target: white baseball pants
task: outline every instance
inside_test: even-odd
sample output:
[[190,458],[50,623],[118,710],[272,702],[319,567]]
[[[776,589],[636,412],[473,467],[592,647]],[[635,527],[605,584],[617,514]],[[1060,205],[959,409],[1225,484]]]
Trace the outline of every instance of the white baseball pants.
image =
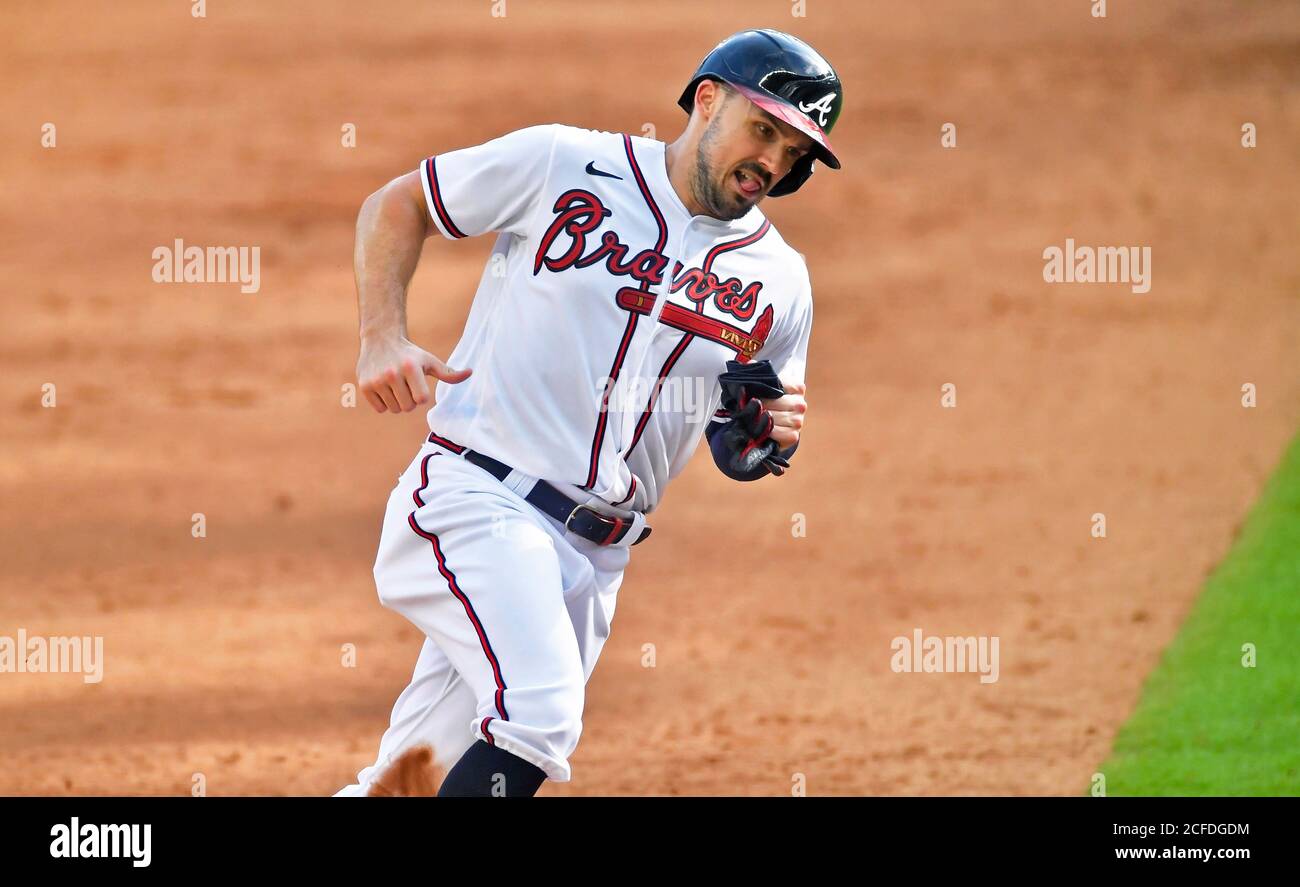
[[375,763],[358,773],[358,781],[337,795],[363,795],[392,759],[411,746],[430,744],[439,767],[449,769],[475,740],[482,739],[533,763],[555,782],[571,779],[569,760],[581,733],[585,686],[607,638],[629,552],[628,547],[602,547],[569,532],[523,499],[536,479],[515,472],[502,481],[436,443],[426,442],[390,494],[374,571],[380,601],[418,626],[426,637],[411,680],[396,702]]

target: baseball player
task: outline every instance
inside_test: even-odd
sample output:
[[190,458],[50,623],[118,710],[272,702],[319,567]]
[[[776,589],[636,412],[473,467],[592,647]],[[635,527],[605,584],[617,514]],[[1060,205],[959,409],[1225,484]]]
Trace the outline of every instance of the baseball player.
[[[526,127],[476,146],[432,156],[367,199],[359,215],[355,251],[360,327],[359,386],[376,412],[406,413],[431,401],[426,375],[437,379],[427,438],[390,495],[374,571],[379,599],[426,634],[411,681],[396,701],[375,762],[339,795],[400,794],[389,775],[417,750],[446,771],[439,796],[533,796],[546,778],[566,782],[582,725],[585,687],[607,638],[630,547],[648,539],[650,514],[705,436],[720,469],[741,482],[784,473],[798,443],[806,408],[804,375],[813,312],[807,267],[757,207],[764,197],[791,194],[807,182],[817,161],[840,168],[827,137],[841,111],[842,87],[832,67],[806,43],[781,31],[749,30],[725,39],[704,59],[679,100],[690,121],[674,143],[555,124]],[[459,342],[445,362],[407,339],[404,301],[424,240],[435,232],[452,241],[491,232],[497,235]]]

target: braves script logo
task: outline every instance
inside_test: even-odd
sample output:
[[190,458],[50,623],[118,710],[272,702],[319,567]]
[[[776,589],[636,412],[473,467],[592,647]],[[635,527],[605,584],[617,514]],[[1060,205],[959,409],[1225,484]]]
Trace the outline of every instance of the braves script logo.
[[[588,238],[613,212],[604,206],[596,195],[582,189],[573,189],[558,197],[553,209],[556,216],[541,239],[534,263],[535,276],[543,267],[557,273],[571,267],[583,268],[604,261],[610,275],[630,277],[639,283],[657,285],[662,281],[668,258],[652,248],[644,249],[629,258],[629,249],[615,230],[606,230],[592,249],[587,252]],[[745,285],[735,277],[722,280],[708,268],[691,267],[682,272],[682,264],[677,262],[669,292],[676,292],[685,288],[687,297],[698,304],[712,298],[719,310],[742,321],[752,319],[763,284],[758,280]],[[557,256],[552,254],[562,234],[568,236],[567,245]]]
[[799,103],[799,108],[806,113],[816,109],[819,113],[819,125],[823,127],[826,125],[827,115],[831,114],[832,108],[831,104],[835,94],[832,92],[815,102],[806,105],[802,102]]

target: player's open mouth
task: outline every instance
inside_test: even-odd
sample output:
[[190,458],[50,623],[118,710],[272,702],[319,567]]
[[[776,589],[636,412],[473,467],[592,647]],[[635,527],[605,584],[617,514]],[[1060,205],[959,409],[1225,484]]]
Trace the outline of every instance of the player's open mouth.
[[737,186],[744,195],[752,197],[760,193],[763,187],[761,181],[748,174],[738,169],[734,174],[734,176],[737,182]]

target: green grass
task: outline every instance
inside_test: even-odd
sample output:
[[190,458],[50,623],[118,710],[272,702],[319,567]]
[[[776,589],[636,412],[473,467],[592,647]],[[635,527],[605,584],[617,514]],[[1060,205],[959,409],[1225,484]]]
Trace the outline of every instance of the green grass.
[[[1209,580],[1187,621],[1147,681],[1138,708],[1118,734],[1109,760],[1102,767],[1108,796],[1157,795],[1300,795],[1300,441],[1297,437],[1251,513],[1234,547]],[[1243,644],[1255,644],[1256,658],[1254,668],[1243,667]]]

